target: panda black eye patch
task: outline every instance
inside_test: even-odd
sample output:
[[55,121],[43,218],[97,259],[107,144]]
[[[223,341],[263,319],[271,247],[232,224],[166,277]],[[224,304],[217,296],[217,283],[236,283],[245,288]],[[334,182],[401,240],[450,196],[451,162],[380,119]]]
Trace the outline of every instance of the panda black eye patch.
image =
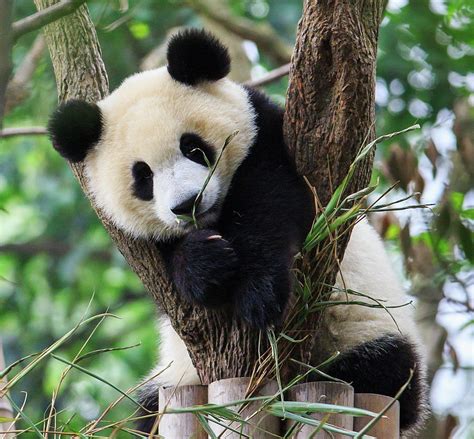
[[150,167],[144,161],[139,161],[135,162],[132,168],[133,184],[133,193],[135,197],[144,201],[149,201],[153,199],[153,173]]
[[184,156],[190,160],[203,166],[208,166],[208,163],[212,165],[215,159],[215,152],[213,148],[198,135],[193,133],[184,133],[180,139],[180,149]]

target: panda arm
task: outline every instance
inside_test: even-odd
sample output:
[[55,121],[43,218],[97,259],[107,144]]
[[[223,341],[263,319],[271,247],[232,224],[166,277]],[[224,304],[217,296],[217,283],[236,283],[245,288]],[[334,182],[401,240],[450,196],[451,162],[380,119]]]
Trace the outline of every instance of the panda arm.
[[229,199],[229,207],[225,209],[219,229],[224,237],[230,242],[239,260],[239,271],[233,293],[235,314],[253,326],[263,328],[278,323],[281,318],[291,290],[290,270],[293,263],[293,257],[299,250],[306,233],[312,220],[311,203],[304,184],[284,161],[266,160],[260,157],[255,157],[255,163],[245,163],[237,177]]
[[280,321],[291,290],[290,269],[293,263],[293,257],[299,250],[314,217],[312,197],[304,181],[297,174],[288,156],[282,133],[283,113],[281,109],[272,103],[263,94],[249,89],[249,95],[257,116],[256,121],[258,132],[254,146],[234,176],[223,210],[218,229],[231,244],[237,254],[240,265],[233,296],[235,313],[253,326],[264,328]]
[[239,262],[236,254],[229,242],[221,236],[219,231],[211,229],[195,229],[180,239],[165,243],[157,243],[164,258],[168,273],[179,293],[186,299],[191,302],[207,306],[214,306],[221,305],[230,301],[230,295],[221,294],[224,289],[232,282],[238,270]]

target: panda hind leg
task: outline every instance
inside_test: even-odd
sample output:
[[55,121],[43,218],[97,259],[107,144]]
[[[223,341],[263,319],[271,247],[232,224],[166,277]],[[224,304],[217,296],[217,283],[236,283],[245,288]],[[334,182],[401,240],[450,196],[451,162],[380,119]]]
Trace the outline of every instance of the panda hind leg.
[[400,389],[408,380],[410,376],[410,370],[413,370],[413,376],[408,386],[399,398],[400,408],[400,427],[402,431],[417,429],[422,423],[426,412],[427,390],[425,382],[425,373],[421,360],[414,344],[405,337],[399,334],[388,334],[361,344],[343,353],[323,371],[329,375],[349,383],[353,386],[356,393],[374,393],[394,397]]
[[[152,380],[148,383],[142,385],[138,393],[138,401],[141,406],[136,415],[138,419],[135,423],[135,429],[148,437],[154,426],[157,417],[152,415],[158,413],[159,408],[158,403],[158,397],[159,387]],[[156,437],[158,437],[158,433],[155,431]]]

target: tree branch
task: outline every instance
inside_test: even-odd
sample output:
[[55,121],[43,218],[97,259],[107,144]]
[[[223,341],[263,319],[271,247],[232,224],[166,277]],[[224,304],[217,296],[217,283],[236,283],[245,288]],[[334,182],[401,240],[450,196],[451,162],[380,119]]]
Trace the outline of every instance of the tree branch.
[[[30,242],[4,244],[0,245],[0,253],[12,253],[24,257],[29,257],[34,256],[40,253],[46,253],[51,256],[58,258],[66,255],[72,250],[72,246],[70,244],[53,240],[35,240]],[[111,252],[102,250],[91,250],[88,254],[88,258],[90,258],[106,262],[110,262],[111,258]]]
[[5,114],[6,114],[19,104],[28,96],[29,88],[29,84],[41,58],[43,55],[46,45],[42,35],[38,35],[30,49],[16,70],[12,78],[8,84],[6,93]]
[[0,130],[2,127],[5,108],[6,91],[8,82],[12,71],[11,51],[12,43],[11,21],[12,11],[12,0],[4,0],[0,2]]
[[16,136],[42,135],[47,135],[48,133],[46,127],[20,127],[16,128],[6,128],[0,131],[0,138],[6,138]]
[[203,0],[187,0],[189,6],[199,13],[220,24],[227,29],[244,39],[251,40],[263,51],[278,65],[285,64],[290,61],[292,53],[292,49],[291,45],[284,41],[268,23],[258,23],[246,18],[233,15],[225,1]]
[[262,77],[255,80],[251,80],[244,82],[245,85],[253,87],[260,87],[271,83],[289,74],[290,69],[290,65],[289,63],[270,71]]
[[24,34],[37,30],[50,23],[75,11],[79,6],[85,2],[85,0],[62,0],[61,2],[57,3],[30,16],[17,21],[12,25],[13,41],[15,41]]

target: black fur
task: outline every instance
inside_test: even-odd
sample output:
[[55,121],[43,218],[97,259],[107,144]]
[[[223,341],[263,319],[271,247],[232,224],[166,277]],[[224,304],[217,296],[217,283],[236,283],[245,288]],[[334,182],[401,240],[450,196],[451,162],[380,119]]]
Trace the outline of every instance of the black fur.
[[410,368],[414,370],[414,375],[409,385],[400,397],[400,426],[403,431],[413,427],[420,420],[420,412],[426,401],[425,391],[426,387],[420,372],[421,360],[418,356],[414,347],[406,338],[400,335],[394,334],[392,335],[385,335],[379,338],[362,344],[344,353],[332,363],[328,367],[325,371],[331,376],[350,383],[354,388],[356,393],[374,393],[394,397],[403,385],[408,381]]
[[193,133],[186,133],[181,136],[180,141],[180,149],[184,156],[193,161],[197,163],[207,167],[209,162],[210,166],[214,163],[215,157],[215,152],[214,148],[205,141],[202,137],[197,134]]
[[79,100],[70,100],[59,106],[49,120],[48,129],[53,146],[63,157],[72,162],[80,162],[85,158],[89,150],[99,141],[102,131],[102,118],[100,109],[96,104],[92,104]]
[[[237,318],[242,318],[254,327],[265,328],[273,324],[278,324],[288,300],[291,288],[290,273],[294,254],[299,250],[313,219],[312,198],[304,182],[297,174],[288,156],[282,133],[283,111],[258,92],[248,88],[249,96],[257,114],[258,136],[248,155],[235,174],[218,220],[212,229],[191,231],[185,238],[161,246],[164,251],[170,272],[178,291],[185,297],[194,302],[217,305],[233,302],[232,308]],[[214,235],[219,235],[224,238],[208,239]]]
[[189,29],[178,33],[172,37],[169,43],[167,52],[168,68],[169,73],[175,80],[188,85],[195,85],[204,81],[216,81],[226,76],[230,70],[230,58],[226,47],[224,46],[212,35],[203,30],[195,29]]
[[231,301],[231,295],[226,293],[220,286],[231,284],[235,278],[239,267],[238,258],[230,243],[215,230],[203,229],[190,232],[172,248],[172,254],[164,251],[165,255],[172,258],[169,265],[176,287],[189,301],[208,306],[222,305]]
[[145,384],[138,393],[138,399],[140,403],[143,408],[140,408],[137,413],[137,417],[143,418],[135,421],[136,429],[143,434],[148,433],[144,436],[148,438],[148,434],[152,431],[154,424],[156,420],[156,416],[151,416],[152,413],[158,413],[159,409],[158,388]]
[[149,201],[153,199],[153,173],[151,169],[147,163],[141,161],[135,162],[132,168],[132,175],[134,180],[133,185],[133,194],[138,198],[144,201]]

